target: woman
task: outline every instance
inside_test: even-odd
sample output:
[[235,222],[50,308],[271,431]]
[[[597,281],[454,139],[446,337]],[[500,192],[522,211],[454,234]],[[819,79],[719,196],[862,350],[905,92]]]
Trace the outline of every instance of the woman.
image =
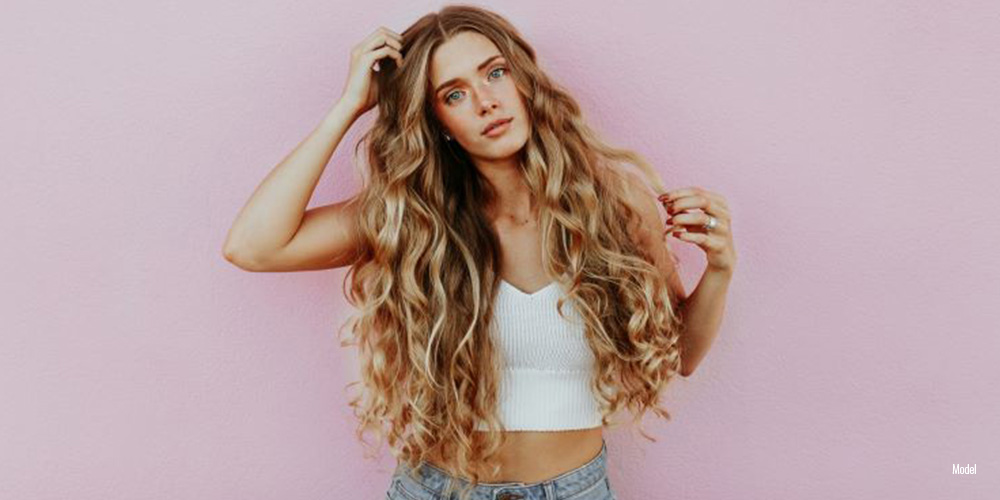
[[[475,6],[449,6],[418,20],[400,35],[381,27],[352,49],[351,70],[341,98],[318,127],[260,185],[229,232],[226,257],[247,271],[289,271],[350,266],[350,302],[360,311],[349,322],[361,361],[363,392],[350,402],[359,420],[358,438],[369,430],[386,439],[399,462],[387,498],[428,500],[446,498],[614,498],[607,475],[603,429],[618,410],[628,408],[637,423],[647,410],[671,418],[658,404],[660,392],[675,375],[688,376],[705,355],[720,324],[726,289],[735,264],[728,210],[722,197],[695,187],[652,196],[639,176],[623,167],[631,163],[662,193],[655,171],[638,154],[606,145],[584,124],[578,104],[537,66],[533,49],[503,17]],[[337,144],[357,117],[378,105],[378,118],[359,143],[368,142],[367,182],[359,194],[345,201],[304,211],[310,196]],[[696,291],[688,298],[667,245],[656,201],[668,204],[669,232],[706,250],[709,265]]]

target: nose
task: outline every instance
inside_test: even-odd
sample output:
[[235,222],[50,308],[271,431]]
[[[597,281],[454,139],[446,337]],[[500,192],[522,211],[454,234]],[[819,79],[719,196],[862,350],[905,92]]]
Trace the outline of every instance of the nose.
[[481,110],[481,114],[485,115],[489,113],[489,111],[494,110],[498,107],[498,103],[495,99],[491,98],[484,98],[481,102],[480,106]]
[[491,110],[496,109],[499,105],[499,101],[493,95],[493,94],[487,91],[481,91],[479,94],[479,98],[480,114],[487,114]]

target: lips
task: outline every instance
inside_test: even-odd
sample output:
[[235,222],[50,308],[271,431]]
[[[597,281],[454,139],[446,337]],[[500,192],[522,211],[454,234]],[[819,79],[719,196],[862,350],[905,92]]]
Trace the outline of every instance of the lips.
[[499,125],[501,125],[508,122],[512,120],[512,118],[506,118],[504,119],[499,119],[489,124],[482,132],[482,134],[486,134],[487,133],[493,128]]

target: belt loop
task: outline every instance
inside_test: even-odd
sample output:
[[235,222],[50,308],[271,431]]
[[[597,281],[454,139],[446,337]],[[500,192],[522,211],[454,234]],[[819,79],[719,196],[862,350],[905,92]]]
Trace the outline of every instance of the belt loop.
[[554,500],[556,499],[554,482],[550,481],[543,482],[543,487],[545,494],[545,500]]
[[448,499],[452,498],[453,491],[452,490],[453,479],[450,474],[445,477],[445,487],[441,494],[445,495]]

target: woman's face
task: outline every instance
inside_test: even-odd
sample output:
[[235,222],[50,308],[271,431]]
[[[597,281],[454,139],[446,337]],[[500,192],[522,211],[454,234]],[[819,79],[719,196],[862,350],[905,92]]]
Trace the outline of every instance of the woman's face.
[[[438,47],[432,57],[430,73],[433,108],[446,133],[473,158],[502,159],[516,154],[526,143],[529,132],[528,116],[522,99],[509,72],[510,66],[495,45],[486,37],[476,32],[466,31],[458,34]],[[488,135],[483,132],[490,124],[498,119],[511,120]]]

